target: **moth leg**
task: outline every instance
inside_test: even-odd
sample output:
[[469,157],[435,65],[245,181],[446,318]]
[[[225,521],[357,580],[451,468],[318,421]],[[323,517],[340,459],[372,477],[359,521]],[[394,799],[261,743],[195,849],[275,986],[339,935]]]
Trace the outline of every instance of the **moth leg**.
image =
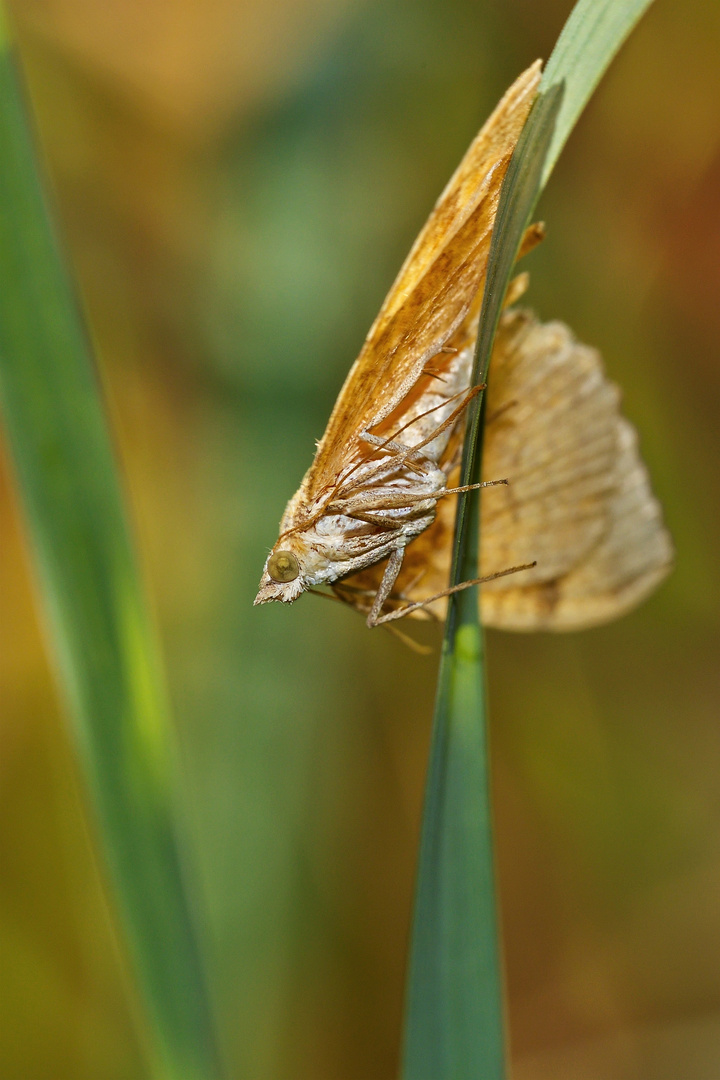
[[415,448],[402,443],[395,441],[395,439],[385,439],[379,436],[374,435],[367,430],[361,432],[359,437],[364,441],[369,443],[373,446],[382,449],[390,449],[403,456]]
[[[412,451],[417,451],[434,441],[437,437],[454,424],[475,397],[486,388],[484,383],[469,388],[461,402],[446,419],[433,430],[430,435],[423,440],[412,447]],[[414,419],[419,419],[422,417],[418,417]]]
[[375,436],[367,431],[362,431],[359,437],[377,448],[371,456],[373,458],[378,451],[388,449],[392,450],[399,465],[403,465],[411,471],[421,475],[425,471],[422,462],[417,462],[413,460],[415,448],[402,443]]
[[446,488],[442,493],[443,496],[480,489],[492,486],[509,485],[509,481],[506,477],[502,479],[487,481],[483,481],[479,483],[452,488]]
[[355,517],[372,511],[414,510],[414,516],[434,511],[436,500],[441,496],[435,492],[423,491],[399,491],[385,488],[377,491],[367,491],[336,500],[328,504],[327,512],[344,514]]
[[[443,383],[447,383],[447,378],[436,371],[432,369],[428,366],[427,366],[422,369],[422,374],[435,379]],[[453,350],[451,351],[457,352],[457,350]]]
[[436,594],[421,601],[410,603],[406,607],[397,609],[381,616],[377,616],[374,623],[370,624],[370,617],[368,617],[368,626],[375,625],[381,625],[403,617],[412,612],[420,610],[437,600],[474,586],[525,570],[535,568],[537,561],[531,563],[519,565],[478,578],[469,580],[448,588]]
[[395,434],[384,440],[377,436],[373,435],[366,430],[360,433],[360,437],[380,449],[388,447],[400,453],[404,451],[406,455],[413,455],[430,443],[455,422],[476,395],[486,388],[486,384],[479,384],[457,394],[455,398],[464,397],[460,403],[444,421],[437,425],[426,439],[411,446],[396,441],[400,434],[417,422],[448,403],[453,397],[413,418],[397,430]]
[[366,621],[368,627],[371,628],[381,622],[380,611],[391,592],[399,574],[404,556],[404,548],[394,548],[391,553],[369,614]]
[[[398,463],[414,471],[423,473],[423,464],[412,460],[420,455],[422,449],[455,423],[469,403],[477,394],[486,388],[484,383],[459,393],[414,417],[397,430],[394,435],[384,438],[373,434],[366,428],[357,437],[376,448],[370,456],[374,457],[383,450],[389,449],[398,457]],[[412,446],[397,441],[399,435],[414,424],[437,410],[457,398],[463,398],[458,407],[422,441]],[[356,463],[337,480],[334,491],[347,482],[352,473],[363,463]]]

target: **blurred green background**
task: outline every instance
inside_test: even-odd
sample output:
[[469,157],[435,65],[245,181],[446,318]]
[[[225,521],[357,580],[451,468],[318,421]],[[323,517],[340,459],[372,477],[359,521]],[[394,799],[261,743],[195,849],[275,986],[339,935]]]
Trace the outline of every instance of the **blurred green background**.
[[[342,608],[307,597],[290,609],[250,607],[283,508],[309,462],[342,379],[407,249],[467,144],[507,85],[535,56],[548,56],[572,3],[541,0],[232,0],[17,0],[11,5],[61,224],[96,342],[149,590],[161,631],[182,753],[186,803],[203,886],[205,939],[223,1046],[234,1076],[262,1080],[385,1080],[397,1070],[404,964],[437,656],[420,657]],[[677,569],[651,602],[616,625],[568,637],[489,635],[495,809],[514,1080],[716,1080],[720,1073],[720,563],[720,395],[718,274],[720,235],[720,8],[699,0],[657,0],[614,64],[571,140],[540,205],[549,238],[530,258],[530,301],[543,318],[560,317],[603,352],[635,424],[677,547]],[[7,459],[0,467],[0,796],[2,800],[0,926],[3,979],[0,1068],[3,1080],[145,1080],[142,1023],[44,646]]]

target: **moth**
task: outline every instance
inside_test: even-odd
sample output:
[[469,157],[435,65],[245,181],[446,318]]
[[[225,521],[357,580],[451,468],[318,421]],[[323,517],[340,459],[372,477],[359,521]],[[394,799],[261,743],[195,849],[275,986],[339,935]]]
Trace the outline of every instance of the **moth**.
[[[341,390],[311,466],[283,515],[278,539],[266,561],[255,603],[292,600],[322,584],[365,616],[370,627],[406,616],[444,617],[456,495],[466,406],[484,387],[470,386],[473,354],[492,231],[502,182],[539,85],[541,63],[537,61],[515,81],[472,143],[408,255]],[[667,574],[672,561],[672,545],[638,453],[634,428],[620,415],[619,390],[606,379],[598,352],[579,343],[562,323],[541,324],[530,312],[510,307],[526,287],[526,274],[510,285],[491,360],[488,382],[482,485],[488,487],[482,506],[481,615],[486,624],[513,630],[582,628],[606,621],[635,606]],[[522,247],[532,247],[541,234],[530,229]]]

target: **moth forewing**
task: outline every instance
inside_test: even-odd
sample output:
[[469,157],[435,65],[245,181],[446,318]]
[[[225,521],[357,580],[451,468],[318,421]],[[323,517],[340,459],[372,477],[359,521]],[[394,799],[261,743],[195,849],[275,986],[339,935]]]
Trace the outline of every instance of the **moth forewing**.
[[255,604],[272,600],[293,601],[303,590],[340,579],[387,559],[369,622],[374,620],[401,567],[404,550],[432,524],[438,502],[447,487],[447,445],[472,390],[469,386],[470,352],[446,347],[465,319],[483,284],[501,185],[511,157],[537,91],[540,75],[539,60],[513,84],[475,140],[437,203],[390,292],[341,391],[312,464],[282,518],[280,536],[266,562]]
[[438,354],[463,319],[483,283],[500,190],[511,157],[539,86],[541,63],[537,60],[509,89],[475,139],[441,195],[401,269],[340,392],[313,463],[304,482],[310,495],[334,479],[341,459],[357,449],[358,436],[390,414],[420,378],[424,366]]

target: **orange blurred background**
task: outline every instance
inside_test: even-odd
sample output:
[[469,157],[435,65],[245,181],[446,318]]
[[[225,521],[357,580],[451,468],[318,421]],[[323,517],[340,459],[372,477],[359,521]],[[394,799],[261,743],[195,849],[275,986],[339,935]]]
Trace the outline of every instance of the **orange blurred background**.
[[[572,5],[566,0],[334,0],[102,0],[15,0],[11,6],[62,226],[97,346],[149,588],[161,631],[183,755],[186,800],[203,881],[212,988],[231,1076],[261,1080],[383,1080],[396,1074],[405,955],[437,655],[422,659],[343,609],[308,597],[289,610],[251,609],[257,579],[284,505],[305,470],[343,377],[413,237],[472,136],[511,80],[537,56],[547,57]],[[678,548],[675,574],[642,609],[613,626],[567,637],[488,635],[498,853],[514,1080],[715,1080],[720,1074],[720,565],[720,364],[720,64],[720,7],[657,0],[615,62],[571,139],[540,206],[549,239],[529,258],[531,302],[543,318],[561,318],[603,354],[624,395]],[[8,461],[0,468],[0,789],[2,801],[0,932],[4,979],[0,1072],[4,1080],[140,1080],[146,1076],[137,1003],[83,808],[82,791],[43,644]]]

